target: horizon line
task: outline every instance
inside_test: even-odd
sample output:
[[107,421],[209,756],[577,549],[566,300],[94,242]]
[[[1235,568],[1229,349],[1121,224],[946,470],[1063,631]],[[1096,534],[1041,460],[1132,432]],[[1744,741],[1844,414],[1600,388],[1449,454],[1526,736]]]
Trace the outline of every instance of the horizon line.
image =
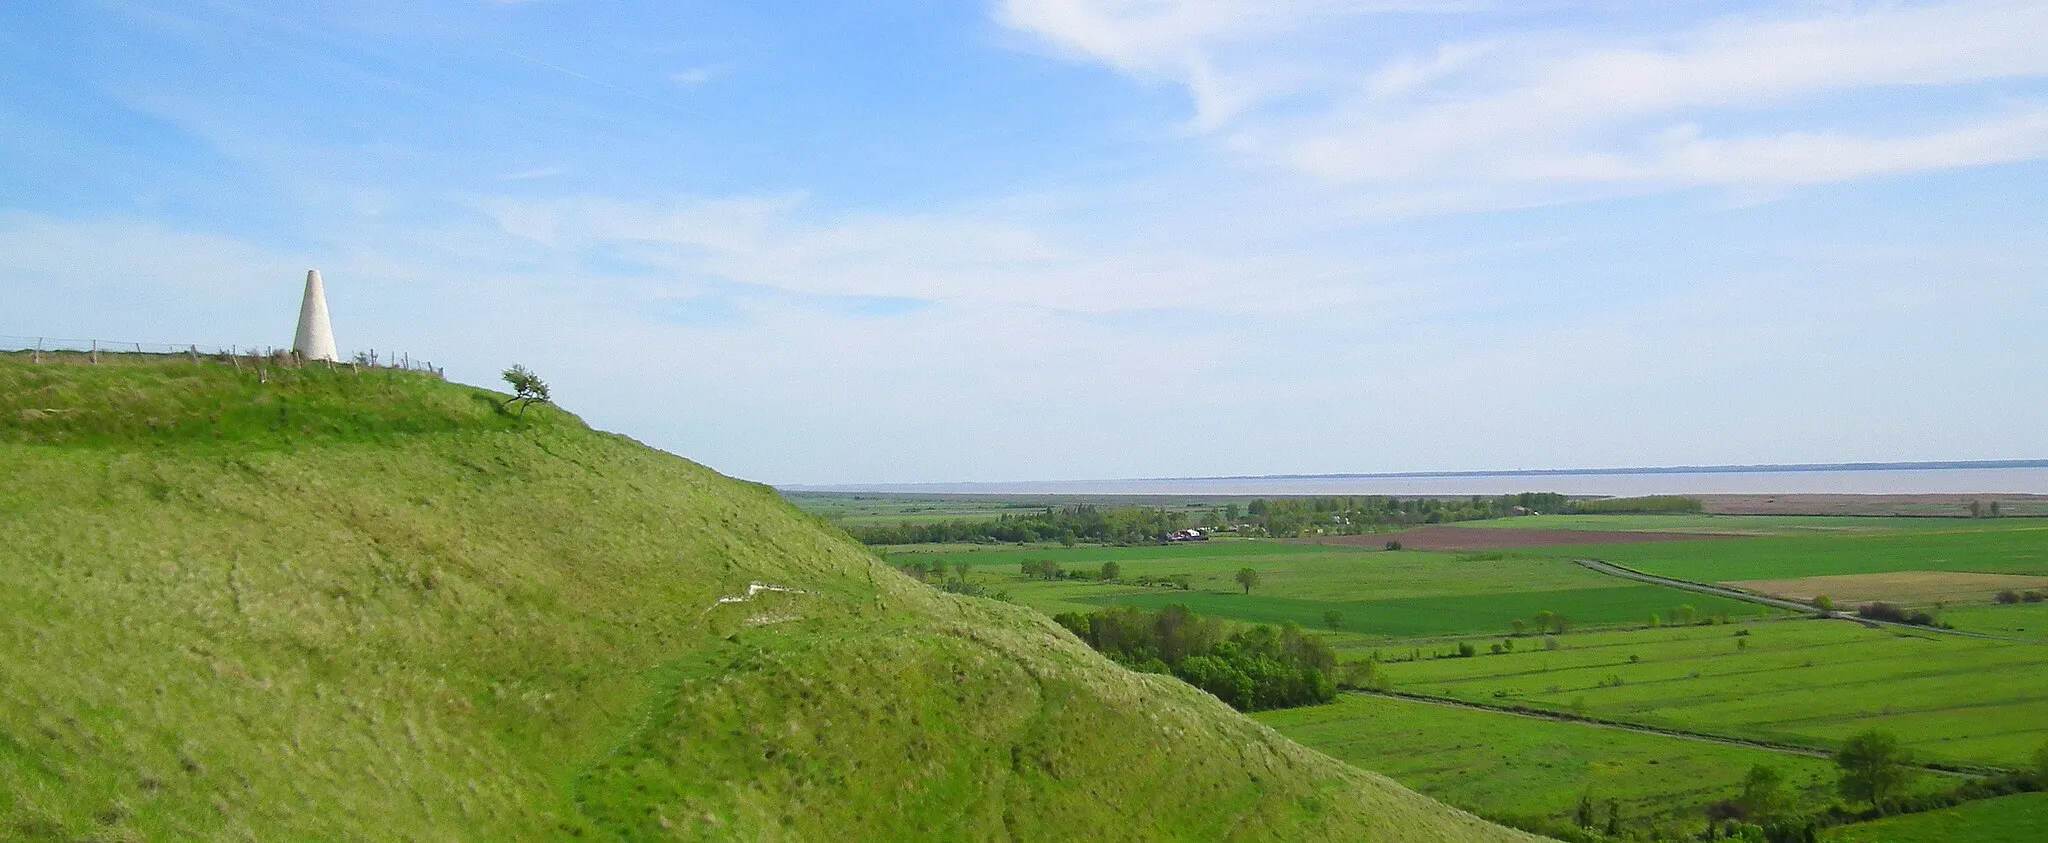
[[1486,470],[1451,470],[1388,472],[1290,473],[1271,474],[1052,480],[939,481],[776,484],[773,488],[792,491],[879,490],[887,488],[1042,485],[1275,480],[1437,479],[1497,477],[1600,476],[1654,474],[1794,473],[1832,471],[1877,471],[2048,468],[2048,459],[1976,460],[1654,466]]

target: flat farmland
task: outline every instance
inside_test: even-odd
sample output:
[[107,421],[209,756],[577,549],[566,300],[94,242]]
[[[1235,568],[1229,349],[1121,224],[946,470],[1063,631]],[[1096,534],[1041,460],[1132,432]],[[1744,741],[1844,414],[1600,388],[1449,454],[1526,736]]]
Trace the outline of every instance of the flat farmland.
[[1617,800],[1632,826],[1645,825],[1691,835],[1701,831],[1704,805],[1738,795],[1749,768],[1759,764],[1777,767],[1804,807],[1821,808],[1833,797],[1834,765],[1827,760],[1768,750],[1368,695],[1348,694],[1332,705],[1260,713],[1254,717],[1299,743],[1361,767],[1383,773],[1423,793],[1487,817],[1503,819],[1541,818],[1567,823],[1581,794],[1592,796],[1604,814],[1606,800]]
[[2021,529],[2042,524],[2038,519],[1981,519],[1895,516],[1855,517],[1828,515],[1751,515],[1683,514],[1633,515],[1623,514],[1568,514],[1523,516],[1457,523],[1463,529],[1557,530],[1690,533],[1751,536],[1860,533],[1883,531],[1928,531]]
[[2002,590],[2020,591],[2048,589],[2048,577],[1956,571],[1899,571],[1887,573],[1850,574],[1770,580],[1733,581],[1725,584],[1749,591],[1797,600],[1809,600],[1825,594],[1837,605],[1846,606],[1875,601],[1888,602],[1911,607],[1925,607],[1951,603],[1991,603]]
[[1824,839],[1830,843],[2000,843],[2048,840],[2048,793],[2026,793],[1973,802],[1938,811],[1898,816],[1841,827],[1832,831]]
[[1856,732],[1873,728],[1890,730],[1923,759],[1965,765],[2022,766],[2048,738],[2048,650],[2039,645],[1869,629],[1843,621],[1792,620],[1743,624],[1601,632],[1562,636],[1555,651],[1526,639],[1509,654],[1387,663],[1381,671],[1389,688],[1490,704],[1513,704],[1667,728],[1825,748]]
[[1951,606],[1941,611],[1941,619],[1961,630],[2048,642],[2048,603],[2023,603],[2008,605]]
[[2034,518],[1976,522],[1972,529],[1846,530],[1823,534],[1781,535],[1743,539],[1541,548],[1530,552],[1552,555],[1596,558],[1664,576],[1703,582],[1721,582],[1912,571],[1951,571],[2048,576],[2048,525]]
[[[1751,617],[1776,613],[1757,605],[1626,581],[1590,572],[1564,559],[1503,553],[1456,554],[1369,550],[1291,542],[1219,541],[1178,545],[1118,548],[1038,548],[890,554],[891,562],[945,560],[949,566],[967,564],[978,582],[1006,591],[1013,600],[1046,612],[1091,611],[1116,604],[1152,608],[1180,602],[1202,613],[1253,623],[1294,622],[1322,629],[1325,612],[1336,611],[1342,618],[1340,645],[1385,639],[1508,632],[1514,620],[1528,621],[1541,611],[1561,613],[1579,627],[1646,623],[1650,617],[1689,604],[1699,613]],[[1077,580],[1043,581],[1021,574],[1022,563],[1048,559],[1069,570],[1099,570],[1103,562],[1117,561],[1124,581],[1186,575],[1193,586],[1189,590]],[[1241,567],[1258,571],[1261,582],[1247,595],[1232,579]]]

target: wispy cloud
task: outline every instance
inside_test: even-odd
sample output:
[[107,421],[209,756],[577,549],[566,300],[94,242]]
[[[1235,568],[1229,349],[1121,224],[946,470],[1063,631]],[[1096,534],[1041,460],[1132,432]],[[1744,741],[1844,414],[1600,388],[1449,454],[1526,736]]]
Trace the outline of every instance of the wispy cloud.
[[695,87],[706,83],[722,75],[723,70],[715,67],[699,67],[673,73],[669,77],[670,81],[681,87]]
[[551,166],[500,174],[499,179],[503,181],[531,181],[552,178],[563,175],[567,172],[566,168],[558,166]]
[[[1987,83],[2048,78],[2048,51],[2039,47],[2048,26],[2048,3],[2001,0],[1853,5],[1838,10],[1758,11],[1632,34],[1555,27],[1441,41],[1433,49],[1364,56],[1323,49],[1336,33],[1358,34],[1359,18],[1388,6],[1299,0],[1279,4],[1198,1],[1135,3],[1112,0],[1010,0],[1000,19],[1082,56],[1140,77],[1184,84],[1196,106],[1196,125],[1241,154],[1332,181],[1419,193],[1472,193],[1511,203],[1530,200],[1532,187],[1657,189],[1701,185],[1747,188],[1812,184],[1910,172],[2027,160],[2048,155],[2048,135],[2039,121],[2048,92],[1978,90]],[[1950,91],[1946,100],[1919,98],[1883,120],[1844,105],[1855,97],[1911,95]],[[1416,6],[1436,11],[1470,10],[1458,4]],[[1266,84],[1285,75],[1291,85]]]

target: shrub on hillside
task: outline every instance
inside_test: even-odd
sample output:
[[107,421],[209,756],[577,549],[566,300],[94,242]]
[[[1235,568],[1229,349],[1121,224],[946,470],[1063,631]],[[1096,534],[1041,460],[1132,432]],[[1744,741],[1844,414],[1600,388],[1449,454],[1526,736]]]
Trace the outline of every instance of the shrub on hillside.
[[1261,624],[1226,634],[1222,621],[1198,615],[1186,607],[1175,603],[1157,612],[1120,606],[1089,614],[1061,613],[1053,619],[1099,652],[1134,669],[1168,673],[1206,691],[1239,710],[1253,711],[1329,702],[1335,698],[1337,661],[1334,651],[1322,639],[1306,635],[1291,621],[1277,628]]

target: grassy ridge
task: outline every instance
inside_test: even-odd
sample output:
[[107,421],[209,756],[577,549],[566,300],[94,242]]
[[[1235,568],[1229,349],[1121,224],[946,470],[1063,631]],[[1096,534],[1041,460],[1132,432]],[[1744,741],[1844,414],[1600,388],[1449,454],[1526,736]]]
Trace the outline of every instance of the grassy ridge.
[[939,594],[899,576],[762,487],[736,482],[541,406],[519,422],[496,413],[491,393],[403,373],[315,369],[255,371],[109,356],[101,367],[0,364],[0,604],[0,837],[198,839],[797,839],[895,837],[1201,839],[1509,839],[1513,835],[1291,744],[1178,682],[1119,670],[1027,609]]

